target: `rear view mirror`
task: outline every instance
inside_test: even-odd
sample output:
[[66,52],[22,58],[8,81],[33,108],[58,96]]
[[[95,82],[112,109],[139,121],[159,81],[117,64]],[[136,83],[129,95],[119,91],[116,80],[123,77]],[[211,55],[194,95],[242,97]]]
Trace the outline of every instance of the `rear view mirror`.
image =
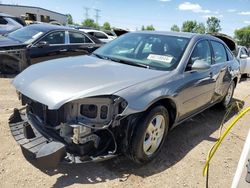
[[247,54],[246,54],[241,54],[240,58],[244,59],[249,57],[248,56]]
[[210,68],[212,66],[210,64],[203,60],[195,60],[191,68],[193,69],[191,70],[206,70]]
[[44,41],[40,41],[36,46],[40,48],[44,47],[49,46],[48,42]]

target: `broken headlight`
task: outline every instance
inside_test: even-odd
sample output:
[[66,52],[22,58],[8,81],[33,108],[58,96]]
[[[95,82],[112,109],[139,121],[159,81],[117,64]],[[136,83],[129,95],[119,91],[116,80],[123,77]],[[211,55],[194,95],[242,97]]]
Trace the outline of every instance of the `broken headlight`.
[[112,120],[116,115],[120,114],[124,111],[127,106],[127,102],[123,99],[121,97],[113,96],[105,96],[101,97],[95,97],[80,99],[73,101],[69,103],[65,106],[67,113],[67,120],[70,121],[80,122],[89,124],[89,123],[98,125],[99,124],[106,124]]

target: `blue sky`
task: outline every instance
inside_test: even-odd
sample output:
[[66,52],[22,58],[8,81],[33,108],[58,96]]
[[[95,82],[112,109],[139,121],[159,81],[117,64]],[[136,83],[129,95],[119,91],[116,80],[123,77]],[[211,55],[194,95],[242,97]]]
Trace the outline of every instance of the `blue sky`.
[[94,15],[95,13],[93,9],[101,9],[99,23],[102,24],[106,21],[110,22],[112,26],[126,28],[133,30],[140,29],[142,25],[148,25],[153,24],[156,30],[170,30],[170,27],[174,24],[181,26],[182,22],[186,20],[196,20],[199,22],[205,22],[208,16],[216,16],[221,20],[222,32],[232,36],[235,29],[248,25],[250,25],[250,0],[195,0],[197,1],[189,0],[70,0],[0,0],[3,4],[14,4],[36,6],[56,11],[64,14],[69,13],[73,16],[73,21],[80,23],[85,19],[85,12],[84,7],[89,7],[89,17],[94,19]]

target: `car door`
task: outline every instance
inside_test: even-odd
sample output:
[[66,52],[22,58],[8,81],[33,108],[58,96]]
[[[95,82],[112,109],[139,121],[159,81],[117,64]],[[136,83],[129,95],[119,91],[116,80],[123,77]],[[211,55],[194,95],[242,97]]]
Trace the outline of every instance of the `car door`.
[[213,97],[212,102],[216,101],[224,97],[227,92],[230,83],[232,79],[231,77],[232,65],[233,58],[231,52],[226,48],[222,42],[216,41],[211,40],[211,44],[213,53],[213,62],[212,67],[213,77],[215,84]]
[[181,106],[180,111],[179,109],[180,115],[180,119],[186,118],[192,114],[197,112],[201,109],[210,104],[213,94],[214,83],[213,78],[212,71],[211,67],[205,70],[192,70],[192,66],[196,60],[200,60],[206,64],[211,65],[212,61],[211,49],[208,40],[200,40],[195,46],[193,50],[185,70],[183,74],[183,82],[178,95],[180,102],[179,106]]
[[38,40],[35,44],[30,47],[28,51],[30,58],[32,64],[52,59],[63,57],[67,56],[68,47],[66,43],[65,42],[65,31],[55,31],[50,33]]
[[100,46],[99,44],[95,44],[88,36],[83,33],[73,31],[69,31],[68,34],[69,38],[69,42],[68,53],[70,56],[83,55],[92,53],[95,50]]

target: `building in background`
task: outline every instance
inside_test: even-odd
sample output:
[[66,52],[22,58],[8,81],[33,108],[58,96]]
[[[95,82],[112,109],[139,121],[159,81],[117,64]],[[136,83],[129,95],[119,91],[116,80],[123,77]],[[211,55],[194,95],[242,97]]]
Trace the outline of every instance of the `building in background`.
[[29,6],[16,5],[0,4],[0,13],[4,13],[12,15],[18,17],[22,17],[27,22],[37,22],[56,23],[64,25],[67,23],[67,19],[66,15],[56,12],[45,9],[44,8]]

